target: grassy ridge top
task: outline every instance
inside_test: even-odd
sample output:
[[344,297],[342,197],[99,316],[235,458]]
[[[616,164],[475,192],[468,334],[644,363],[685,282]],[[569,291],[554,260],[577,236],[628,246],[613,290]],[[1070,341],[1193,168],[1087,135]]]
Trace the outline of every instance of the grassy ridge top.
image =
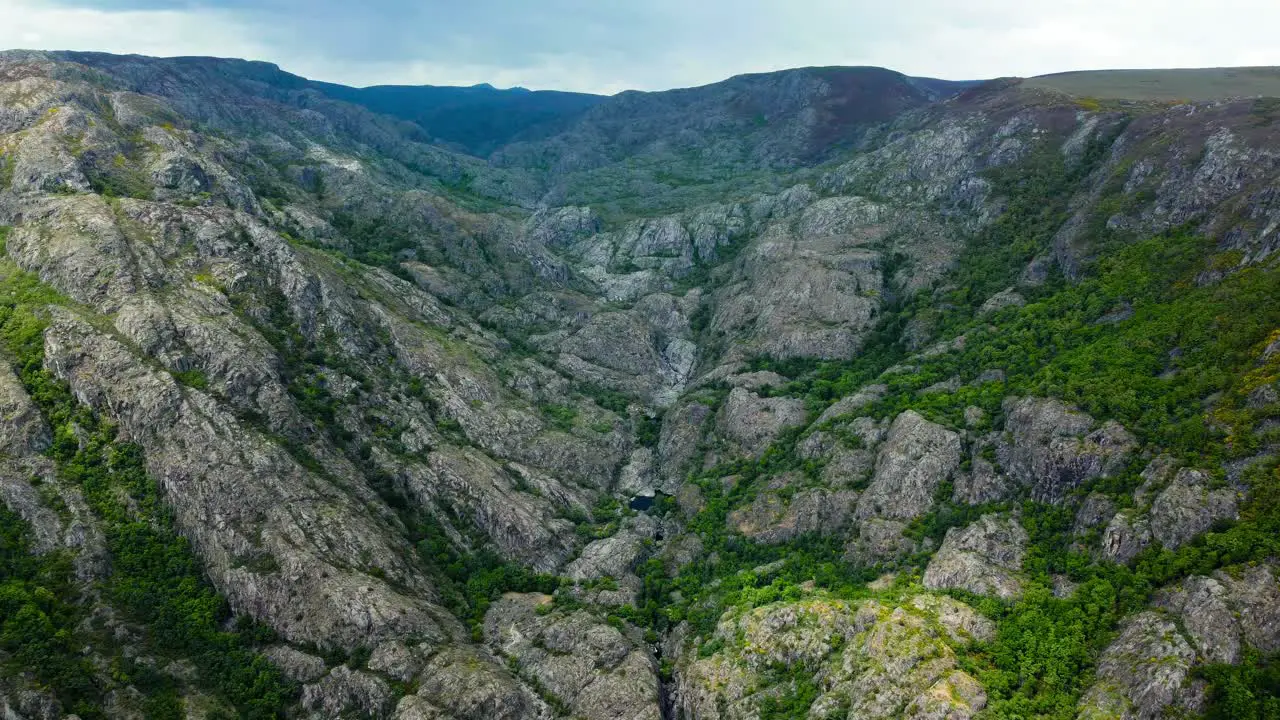
[[1057,90],[1074,96],[1121,100],[1179,100],[1202,101],[1241,97],[1280,97],[1280,67],[1238,67],[1226,68],[1140,70],[1111,70],[1066,72],[1030,78],[1024,81],[1025,86]]

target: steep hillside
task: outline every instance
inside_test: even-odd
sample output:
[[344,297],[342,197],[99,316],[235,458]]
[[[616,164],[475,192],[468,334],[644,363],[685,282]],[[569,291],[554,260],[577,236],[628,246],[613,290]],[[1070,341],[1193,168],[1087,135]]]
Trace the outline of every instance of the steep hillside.
[[0,53],[0,64],[0,704],[7,717],[626,718],[1046,718],[1269,717],[1276,707],[1280,609],[1277,431],[1280,414],[1280,106],[1272,98],[1166,103],[1144,98],[1077,97],[1036,80],[945,86],[873,68],[800,69],[667,93],[627,93],[589,107],[553,133],[534,114],[466,141],[495,144],[487,160],[453,150],[415,122],[378,113],[265,63],[64,53]]

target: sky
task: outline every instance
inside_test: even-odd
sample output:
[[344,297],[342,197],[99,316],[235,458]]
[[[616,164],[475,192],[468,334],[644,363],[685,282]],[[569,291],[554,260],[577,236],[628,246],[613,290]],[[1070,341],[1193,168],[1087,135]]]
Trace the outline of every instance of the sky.
[[817,65],[877,65],[916,75],[956,79],[1024,76],[1083,69],[1280,65],[1280,0],[685,0],[0,0],[0,48],[92,50],[164,56],[207,55],[265,60],[309,78],[353,85],[405,84],[518,86],[611,94],[626,89],[656,90],[705,84],[738,74]]

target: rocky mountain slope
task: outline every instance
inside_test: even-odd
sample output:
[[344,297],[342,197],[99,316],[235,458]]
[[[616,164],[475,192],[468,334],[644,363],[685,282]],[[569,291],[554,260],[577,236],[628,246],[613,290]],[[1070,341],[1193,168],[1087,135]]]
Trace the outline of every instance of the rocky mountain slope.
[[795,70],[667,93],[625,93],[559,119],[479,139],[465,154],[409,123],[261,63],[60,53],[0,53],[0,404],[0,703],[7,717],[784,718],[1268,717],[1277,708],[1280,594],[1276,564],[1280,347],[1280,101],[1267,97],[1164,100],[1071,94],[1047,81],[943,85],[872,68]]

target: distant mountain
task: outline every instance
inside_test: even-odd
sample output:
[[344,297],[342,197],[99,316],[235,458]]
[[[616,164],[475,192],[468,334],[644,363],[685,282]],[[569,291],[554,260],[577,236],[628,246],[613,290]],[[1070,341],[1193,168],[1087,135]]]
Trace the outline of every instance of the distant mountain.
[[635,209],[669,206],[668,199],[686,202],[692,194],[704,195],[707,188],[740,188],[762,179],[777,180],[779,171],[795,170],[825,161],[862,143],[876,128],[906,112],[926,107],[973,84],[910,77],[887,69],[871,67],[814,67],[737,76],[705,86],[657,92],[628,91],[618,94],[584,112],[565,131],[544,139],[522,138],[498,150],[489,160],[498,167],[537,173],[545,184],[545,202],[600,203]]
[[607,96],[557,91],[532,91],[522,88],[499,90],[488,84],[465,87],[431,86],[378,86],[359,88],[314,81],[310,86],[335,99],[363,106],[371,110],[415,123],[433,139],[472,155],[485,156],[517,137],[545,136],[564,130],[585,111],[607,100]]
[[[819,121],[835,125],[891,116],[905,106],[945,99],[977,83],[909,77],[882,68],[808,68],[740,76],[701,87],[653,92],[628,91],[615,96],[553,91],[532,91],[522,88],[500,90],[487,83],[468,87],[430,86],[379,86],[356,88],[318,81],[308,84],[328,96],[417,124],[433,141],[482,158],[513,142],[535,143],[562,133],[579,140],[615,118],[629,124],[651,124],[658,135],[682,130],[706,120],[703,112],[716,103],[729,102],[733,105],[729,114],[715,113],[718,126],[708,130],[735,130],[738,124],[753,125],[764,119],[793,114],[807,105],[808,91],[821,94]],[[631,139],[632,147],[646,141],[640,135]],[[580,120],[592,128],[581,133]],[[822,152],[818,146],[800,153]]]
[[967,89],[982,84],[983,80],[966,80],[960,81],[921,77],[909,77],[908,80],[934,99],[939,100],[955,96]]

